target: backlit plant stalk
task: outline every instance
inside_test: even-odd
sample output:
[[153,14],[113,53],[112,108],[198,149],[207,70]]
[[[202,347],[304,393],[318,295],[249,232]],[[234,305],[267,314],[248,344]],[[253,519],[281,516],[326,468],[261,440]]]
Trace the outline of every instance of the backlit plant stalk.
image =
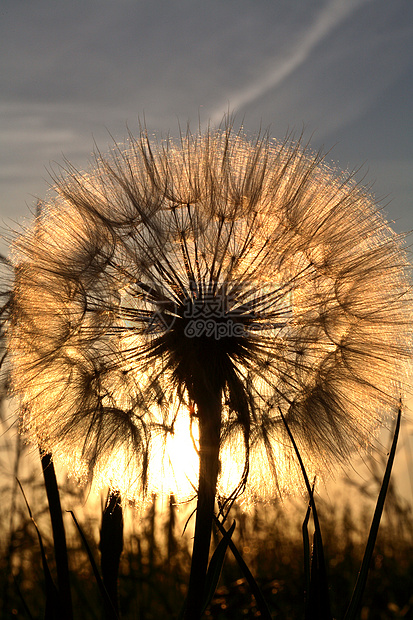
[[212,525],[219,470],[219,460],[222,410],[222,400],[223,386],[215,385],[209,389],[205,388],[195,393],[199,424],[199,477],[197,506],[192,559],[185,618],[198,618],[204,597],[205,579],[207,569]]
[[411,302],[408,263],[401,239],[389,227],[366,192],[350,176],[329,170],[322,157],[290,141],[280,144],[259,138],[253,143],[227,126],[223,131],[183,136],[179,142],[152,143],[144,132],[124,147],[116,146],[108,157],[97,152],[90,173],[79,172],[69,164],[56,181],[56,195],[45,204],[33,228],[18,238],[14,246],[15,277],[9,334],[14,389],[23,403],[22,429],[58,460],[64,461],[74,475],[109,485],[124,498],[138,500],[159,491],[159,478],[164,481],[163,492],[181,499],[189,494],[161,473],[177,466],[178,455],[171,448],[183,424],[186,434],[180,453],[200,455],[194,547],[186,617],[196,618],[201,609],[215,498],[222,506],[244,491],[245,498],[273,497],[295,489],[300,476],[282,415],[290,428],[309,475],[319,473],[336,461],[345,461],[353,450],[367,447],[385,414],[394,414],[404,388],[410,356]]

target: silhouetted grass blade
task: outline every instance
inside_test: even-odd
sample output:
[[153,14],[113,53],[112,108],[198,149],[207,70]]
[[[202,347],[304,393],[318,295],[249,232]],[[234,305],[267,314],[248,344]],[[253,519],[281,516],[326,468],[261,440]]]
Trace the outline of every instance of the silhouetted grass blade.
[[303,547],[304,553],[304,571],[305,593],[305,604],[307,609],[310,587],[310,579],[311,559],[309,538],[308,531],[308,525],[309,519],[311,512],[311,504],[309,504],[302,526]]
[[223,536],[216,548],[211,558],[206,576],[205,591],[205,596],[201,614],[202,615],[209,605],[215,592],[218,583],[225,557],[228,546],[236,525],[235,520],[229,529],[230,530],[224,530]]
[[344,620],[355,620],[357,614],[359,610],[367,579],[370,564],[376,540],[388,488],[398,440],[401,418],[401,408],[399,408],[394,435],[390,452],[382,484],[376,506],[362,563],[350,604],[345,615]]
[[[106,501],[102,516],[99,547],[101,554],[101,566],[103,582],[106,590],[112,602],[113,607],[119,616],[118,597],[118,583],[119,563],[123,548],[123,514],[119,492],[109,492]],[[112,610],[107,608],[106,613],[108,620],[113,618]]]
[[105,609],[109,609],[113,614],[113,619],[120,620],[116,610],[106,589],[100,574],[96,563],[91,550],[84,533],[73,512],[74,511],[68,511],[71,515],[80,535],[88,556],[92,569],[104,603]]
[[29,504],[20,481],[17,479],[20,488],[28,510],[30,518],[35,528],[39,543],[45,581],[46,593],[45,620],[61,620],[62,616],[60,612],[61,608],[60,602],[59,593],[53,581],[47,561],[47,559],[40,531],[34,518]]
[[61,506],[59,493],[55,471],[51,454],[40,452],[41,461],[52,526],[54,545],[54,552],[55,558],[59,592],[63,611],[63,619],[72,620],[73,616],[68,560],[67,546]]
[[30,620],[35,620],[24,598],[16,578],[14,575],[14,584],[16,588],[18,594],[21,601],[26,614],[29,619]]
[[329,597],[328,583],[324,557],[324,553],[320,531],[316,529],[314,533],[311,563],[310,580],[308,599],[308,604],[306,607],[305,620],[332,620]]
[[311,488],[303,462],[296,443],[285,418],[280,409],[279,411],[282,419],[297,456],[304,479],[310,500],[310,505],[313,512],[313,516],[315,531],[313,545],[313,552],[311,565],[309,591],[308,594],[308,604],[306,608],[305,620],[332,620],[330,605],[329,593],[323,546],[320,526],[312,488]]
[[[257,583],[247,565],[238,550],[234,542],[230,538],[229,543],[229,547],[242,571],[250,587],[255,599],[262,618],[265,620],[271,620],[271,615],[266,602]],[[213,517],[215,522],[222,534],[227,532],[217,517]]]

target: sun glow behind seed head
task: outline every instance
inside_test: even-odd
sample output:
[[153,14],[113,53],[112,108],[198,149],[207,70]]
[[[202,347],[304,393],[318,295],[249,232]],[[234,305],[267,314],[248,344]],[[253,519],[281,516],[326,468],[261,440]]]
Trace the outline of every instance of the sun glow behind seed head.
[[[195,415],[189,412],[187,407],[181,407],[178,412],[174,409],[174,430],[165,437],[164,433],[153,437],[148,466],[146,498],[141,499],[140,507],[143,508],[155,494],[162,505],[166,506],[172,494],[177,504],[184,503],[196,497],[199,472],[198,437],[198,423]],[[91,492],[98,495],[109,487],[119,491],[124,500],[136,502],[137,497],[141,497],[141,472],[136,469],[129,455],[122,448],[111,452],[96,465],[91,482]],[[248,481],[244,492],[239,499],[243,508],[248,510],[258,501],[272,501],[274,497],[273,479],[265,475],[268,464],[269,455],[260,443],[252,449]],[[228,498],[239,483],[243,473],[245,458],[245,450],[241,433],[238,437],[234,437],[223,445],[220,455],[221,466],[217,489],[218,497]],[[305,488],[301,473],[296,463],[290,446],[271,445],[271,456],[276,464],[276,475],[279,497],[285,497],[296,492],[304,492]],[[88,482],[88,470],[79,450],[64,453],[58,449],[54,453],[54,460],[66,469],[73,478],[84,483]],[[309,464],[308,474],[310,478],[313,474]]]
[[310,475],[339,460],[345,461],[353,448],[370,438],[384,411],[394,411],[399,398],[398,377],[403,382],[410,354],[411,317],[407,262],[402,242],[387,226],[368,195],[352,181],[328,169],[321,158],[293,143],[273,144],[260,139],[253,143],[229,131],[184,137],[179,145],[151,145],[144,134],[124,150],[117,146],[107,158],[97,153],[95,169],[86,175],[70,167],[57,182],[58,197],[49,202],[32,228],[16,242],[14,289],[10,346],[13,358],[13,388],[21,397],[25,413],[22,426],[45,449],[73,464],[72,471],[117,489],[130,499],[172,492],[183,501],[196,494],[198,469],[197,424],[210,389],[222,397],[218,494],[224,496],[246,487],[246,496],[269,498],[300,486],[293,454],[280,415],[282,411],[305,458]]
[[[153,437],[148,466],[147,479],[147,501],[155,494],[162,501],[167,501],[172,493],[178,502],[184,502],[193,498],[196,494],[198,480],[199,458],[197,452],[197,422],[191,430],[188,425],[188,413],[183,410],[176,417],[173,433],[168,434],[167,438],[160,434]],[[137,497],[141,497],[141,473],[131,461],[131,457],[123,448],[109,452],[97,465],[93,473],[93,479],[89,481],[89,474],[80,450],[65,452],[58,449],[54,451],[54,458],[56,462],[67,470],[70,476],[83,483],[91,482],[91,492],[99,494],[108,487],[118,490],[124,499],[134,502]]]
[[193,498],[197,492],[199,468],[198,443],[199,434],[197,421],[189,419],[189,415],[186,407],[182,407],[178,412],[174,425],[174,430],[165,437],[161,436],[155,437],[154,444],[151,451],[148,479],[148,492],[163,497],[173,494],[179,502]]

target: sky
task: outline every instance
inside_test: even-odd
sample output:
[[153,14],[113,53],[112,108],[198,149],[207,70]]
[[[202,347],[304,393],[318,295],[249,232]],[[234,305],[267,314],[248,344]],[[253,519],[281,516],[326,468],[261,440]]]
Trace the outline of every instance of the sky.
[[139,130],[138,119],[145,122],[150,133],[175,135],[188,121],[195,132],[200,123],[218,125],[229,110],[252,136],[262,128],[280,140],[290,131],[304,135],[315,149],[324,148],[330,160],[341,169],[361,169],[359,176],[371,185],[397,230],[413,230],[413,3],[403,0],[169,0],[72,0],[68,2],[52,0],[0,0],[0,225],[14,228],[29,216],[36,197],[45,198],[50,180],[49,170],[66,156],[78,169],[86,166],[95,142],[105,152],[114,138],[122,143],[129,128],[133,133]]
[[86,167],[95,143],[105,152],[114,138],[121,143],[129,130],[139,132],[139,119],[145,122],[149,133],[178,135],[180,126],[218,125],[228,110],[252,137],[261,128],[280,140],[290,131],[304,135],[314,148],[328,151],[327,159],[341,170],[360,170],[356,175],[370,185],[397,231],[413,230],[413,3],[407,0],[219,0],[34,0],[0,0],[0,224],[4,237],[0,244],[0,252],[7,253],[8,232],[30,222],[36,198],[45,198],[50,181],[50,170],[66,158],[78,168]]

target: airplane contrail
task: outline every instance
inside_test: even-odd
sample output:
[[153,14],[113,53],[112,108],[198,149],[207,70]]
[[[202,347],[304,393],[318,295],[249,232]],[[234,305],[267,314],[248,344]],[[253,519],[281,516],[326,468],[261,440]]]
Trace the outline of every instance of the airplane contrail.
[[226,105],[217,106],[210,118],[212,124],[219,123],[228,107],[228,101],[232,110],[239,110],[244,106],[254,101],[277,86],[301,65],[302,65],[319,42],[324,38],[341,22],[363,5],[373,0],[332,0],[320,13],[318,17],[301,39],[300,45],[294,49],[291,55],[279,64],[279,58],[275,58],[274,62],[278,64],[275,68],[259,78],[258,80],[230,96]]

